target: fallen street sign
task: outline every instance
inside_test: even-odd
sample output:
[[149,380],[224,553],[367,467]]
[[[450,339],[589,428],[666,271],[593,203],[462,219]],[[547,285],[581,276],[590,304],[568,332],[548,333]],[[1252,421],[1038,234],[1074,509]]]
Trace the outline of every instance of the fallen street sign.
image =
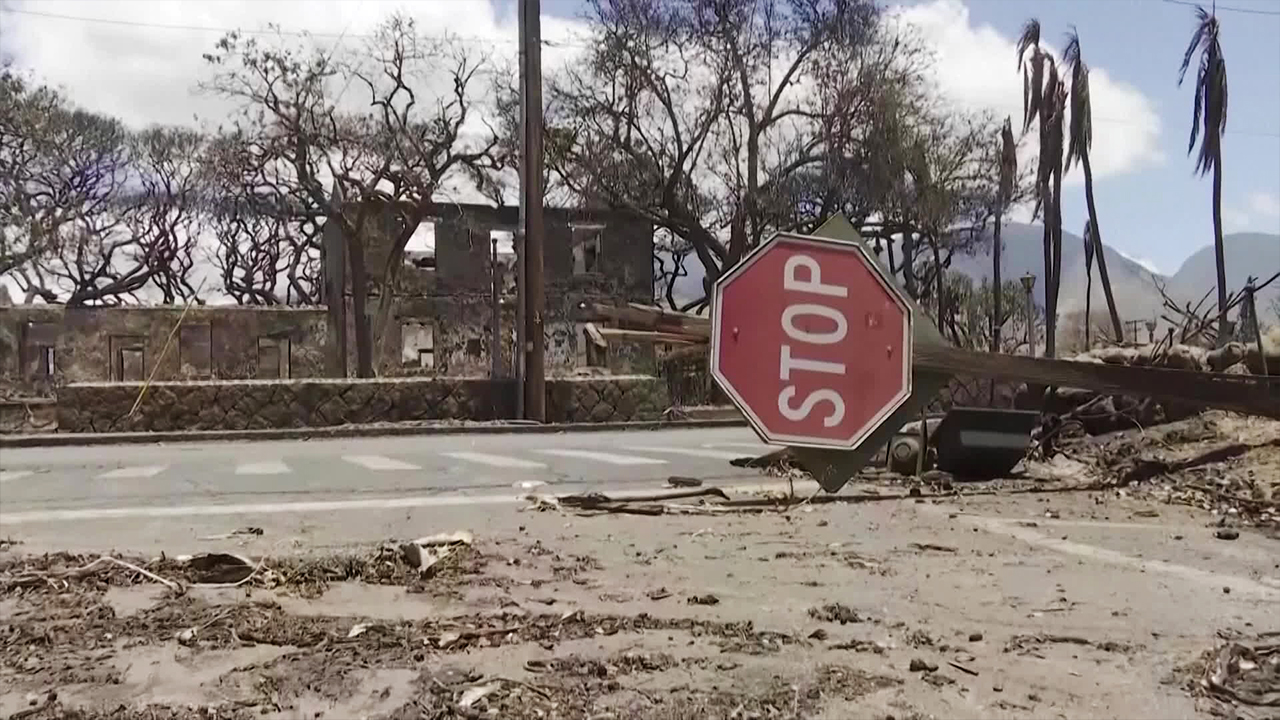
[[772,237],[716,282],[713,292],[710,365],[713,376],[766,442],[792,446],[795,458],[827,492],[837,492],[957,375],[972,376],[1158,398],[1280,419],[1280,378],[1101,364],[980,352],[951,347],[917,303],[899,289],[847,220],[837,215],[808,236],[782,234]]
[[762,244],[716,282],[713,290],[711,373],[765,441],[799,447],[851,449],[856,448],[912,396],[912,306],[860,242],[781,233]]

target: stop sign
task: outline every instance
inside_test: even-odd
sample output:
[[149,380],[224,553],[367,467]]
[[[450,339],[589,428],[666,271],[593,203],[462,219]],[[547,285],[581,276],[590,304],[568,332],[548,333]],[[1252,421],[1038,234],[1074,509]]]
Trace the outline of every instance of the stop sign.
[[711,373],[765,441],[796,446],[855,448],[911,395],[911,306],[860,243],[783,233],[773,236],[716,281],[713,292]]

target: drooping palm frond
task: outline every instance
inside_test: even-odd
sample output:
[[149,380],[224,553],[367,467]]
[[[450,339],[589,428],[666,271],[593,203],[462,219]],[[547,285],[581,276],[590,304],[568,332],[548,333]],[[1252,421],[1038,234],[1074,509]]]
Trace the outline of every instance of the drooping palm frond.
[[1195,150],[1198,140],[1199,150],[1196,166],[1196,172],[1202,175],[1213,169],[1220,154],[1218,147],[1227,122],[1228,88],[1226,68],[1220,43],[1220,24],[1217,17],[1197,5],[1196,10],[1197,24],[1180,67],[1178,84],[1182,84],[1194,56],[1199,52],[1200,56],[1196,80],[1192,127],[1190,132],[1188,154]]
[[1024,117],[1023,132],[1027,131],[1036,120],[1046,114],[1045,99],[1046,79],[1046,65],[1049,69],[1049,74],[1056,75],[1053,59],[1046,53],[1036,50],[1028,62],[1028,72],[1024,73]]
[[[1056,64],[1047,53],[1040,53],[1043,65],[1047,69],[1046,76],[1041,87],[1039,108],[1038,106],[1040,148],[1037,168],[1036,199],[1033,209],[1033,218],[1038,217],[1042,203],[1048,203],[1049,185],[1054,169],[1061,162],[1063,145],[1063,117],[1065,113],[1066,92],[1065,85],[1059,77]],[[1028,125],[1033,118],[1028,118]]]
[[1018,63],[1017,67],[1021,70],[1025,54],[1029,50],[1033,48],[1039,49],[1040,32],[1041,28],[1038,19],[1032,17],[1024,25],[1018,43]]
[[[1040,27],[1038,20],[1031,18],[1024,26],[1018,42],[1018,68],[1023,73],[1024,91],[1024,118],[1023,133],[1027,130],[1041,112],[1044,87],[1044,67],[1047,56],[1039,47]],[[1024,56],[1027,60],[1024,67]]]
[[1069,69],[1071,78],[1070,101],[1070,123],[1066,165],[1069,169],[1086,152],[1091,148],[1092,134],[1091,111],[1091,101],[1089,89],[1089,69],[1082,57],[1078,32],[1073,28],[1068,37],[1068,43],[1064,52],[1064,59]]

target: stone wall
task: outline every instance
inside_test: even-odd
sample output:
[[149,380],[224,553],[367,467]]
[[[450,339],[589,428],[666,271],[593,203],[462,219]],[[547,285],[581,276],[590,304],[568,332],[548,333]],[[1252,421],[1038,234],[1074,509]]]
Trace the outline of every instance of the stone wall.
[[659,379],[649,376],[614,376],[609,377],[551,380],[547,381],[547,402],[546,409],[548,422],[571,422],[580,423],[658,419],[669,406],[665,384]]
[[[323,379],[285,381],[153,382],[133,418],[128,416],[141,388],[140,383],[86,383],[65,385],[58,393],[58,427],[60,432],[100,432],[226,430],[320,427],[362,423],[445,421],[490,421],[514,417],[515,382],[482,378],[425,377],[359,380]],[[560,379],[548,381],[547,422],[614,422],[658,419],[666,408],[664,385],[653,377],[629,376],[613,378]]]
[[176,306],[98,307],[66,308],[58,305],[0,306],[0,375],[22,386],[52,381],[63,382],[137,381],[148,378],[154,370],[156,380],[198,379],[305,378],[325,375],[327,320],[324,308],[220,307],[191,307],[177,332],[173,333],[184,308]]

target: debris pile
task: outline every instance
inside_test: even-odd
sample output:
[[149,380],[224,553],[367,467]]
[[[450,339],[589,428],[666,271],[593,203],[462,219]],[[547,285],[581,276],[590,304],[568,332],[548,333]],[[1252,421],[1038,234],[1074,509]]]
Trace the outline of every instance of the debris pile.
[[[370,552],[337,554],[318,557],[264,557],[257,560],[235,554],[218,552],[184,556],[148,558],[97,557],[63,552],[12,558],[0,563],[0,594],[40,588],[63,593],[74,584],[83,590],[101,592],[109,586],[125,587],[143,582],[156,582],[166,586],[176,595],[184,594],[189,587],[210,588],[248,586],[264,589],[280,589],[306,599],[321,596],[330,583],[353,580],[382,585],[404,585],[417,592],[426,592],[425,581],[442,577],[453,581],[480,574],[487,560],[471,544],[470,534],[465,532],[424,538],[399,545],[386,544]],[[441,590],[447,592],[453,583],[441,583]]]
[[1280,708],[1280,642],[1230,640],[1205,653],[1192,667],[1193,672],[1188,689],[1195,693],[1229,705],[1229,715],[1236,717],[1275,717],[1276,708]]
[[[1231,374],[1280,375],[1280,332],[1273,332],[1262,345],[1265,355],[1258,345],[1233,342],[1214,350],[1197,346],[1159,343],[1138,347],[1113,347],[1096,349],[1069,359],[1079,362],[1160,368],[1200,372],[1219,372]],[[1101,393],[1075,388],[1057,388],[1043,396],[1043,407],[1050,430],[1062,424],[1074,425],[1086,433],[1096,435],[1132,427],[1145,427],[1184,419],[1205,410],[1186,403],[1160,402],[1147,398]],[[1023,385],[1016,401],[1022,408],[1038,405],[1040,398],[1030,398],[1031,389]]]
[[1063,441],[1055,449],[1062,457],[1032,464],[1031,471],[1039,480],[1058,481],[1091,489],[1111,488],[1129,494],[1146,494],[1167,503],[1185,505],[1214,512],[1222,525],[1238,524],[1274,528],[1280,527],[1280,421],[1236,416],[1214,411],[1154,428],[1126,430],[1097,437],[1080,437]]
[[[799,685],[778,678],[741,689],[680,685],[653,692],[630,687],[624,693],[617,679],[639,672],[651,672],[672,662],[669,657],[633,657],[626,653],[601,661],[582,661],[575,658],[558,659],[551,663],[565,671],[536,684],[501,677],[477,678],[453,674],[451,678],[424,675],[419,681],[422,697],[402,710],[404,714],[392,713],[392,719],[431,717],[478,717],[527,718],[577,717],[576,708],[591,708],[592,713],[581,717],[623,717],[672,718],[697,716],[719,718],[772,718],[794,720],[813,716],[828,697],[851,701],[883,689],[901,685],[901,680],[839,665],[825,665]],[[442,709],[438,714],[423,715],[419,708]]]

